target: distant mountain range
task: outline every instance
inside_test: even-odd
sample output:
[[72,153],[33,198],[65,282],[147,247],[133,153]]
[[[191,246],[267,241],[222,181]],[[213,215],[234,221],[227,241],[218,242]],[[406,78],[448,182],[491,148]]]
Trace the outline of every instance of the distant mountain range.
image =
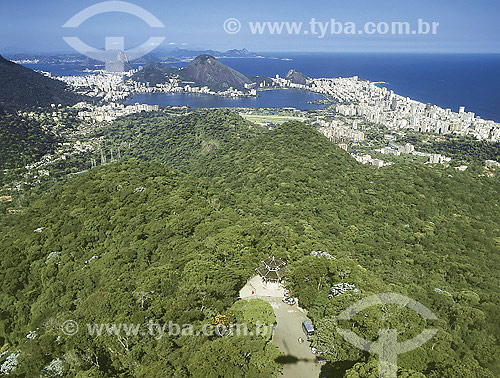
[[84,99],[85,98],[69,90],[63,82],[52,79],[25,67],[7,60],[0,55],[0,108],[13,109],[40,107],[48,107],[52,104],[72,105]]
[[[199,50],[183,49],[176,47],[171,49],[165,48],[159,48],[152,52],[138,59],[134,60],[134,64],[144,64],[152,62],[163,62],[167,61],[171,62],[182,61],[188,59],[192,59],[200,55],[207,54],[219,58],[255,58],[261,56],[246,49],[232,49],[225,52],[214,50]],[[102,63],[80,54],[23,54],[12,54],[8,56],[10,60],[19,61],[35,61],[41,64],[80,64],[84,66],[94,65]]]
[[211,55],[204,54],[198,56],[188,64],[188,66],[182,69],[157,63],[150,63],[132,77],[133,80],[144,83],[148,82],[152,86],[159,84],[165,83],[170,77],[174,75],[185,81],[189,81],[198,86],[207,86],[213,90],[224,90],[230,87],[241,89],[247,84],[261,81],[263,78],[256,78],[245,75],[225,65]]
[[214,50],[193,50],[185,49],[175,48],[171,50],[162,49],[151,53],[152,56],[161,57],[193,58],[200,55],[210,55],[218,58],[227,57],[259,57],[259,55],[251,52],[244,48],[239,50],[237,49],[232,49],[225,52],[222,52]]

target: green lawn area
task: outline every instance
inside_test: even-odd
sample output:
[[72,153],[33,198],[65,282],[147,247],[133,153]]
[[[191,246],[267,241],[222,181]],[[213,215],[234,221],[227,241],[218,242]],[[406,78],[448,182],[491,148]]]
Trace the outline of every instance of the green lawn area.
[[309,118],[303,117],[299,117],[280,115],[257,115],[240,113],[241,116],[250,121],[256,123],[271,123],[280,124],[291,120],[304,121]]

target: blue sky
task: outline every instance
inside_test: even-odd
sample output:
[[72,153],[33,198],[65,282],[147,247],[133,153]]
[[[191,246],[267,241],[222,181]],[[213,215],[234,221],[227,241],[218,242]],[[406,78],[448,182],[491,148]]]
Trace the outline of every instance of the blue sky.
[[[144,22],[131,15],[119,13],[109,13],[98,15],[86,21],[77,29],[63,29],[62,25],[75,14],[89,6],[102,2],[93,0],[30,0],[14,1],[0,0],[0,52],[70,52],[71,48],[62,40],[62,36],[76,36],[89,45],[102,48],[104,44],[104,36],[125,36],[126,48],[138,46],[151,36],[165,36],[165,46],[195,49],[207,48],[221,50],[244,47],[252,51],[300,51],[331,52],[335,51],[386,52],[446,52],[451,53],[474,52],[491,52],[500,53],[500,0],[421,0],[417,1],[387,0],[316,0],[298,1],[294,0],[208,1],[134,0],[130,2],[140,6],[152,13],[165,25],[165,29],[153,30]],[[438,33],[434,35],[325,35],[323,39],[310,33],[297,35],[252,35],[248,22],[262,21],[281,22],[304,22],[304,28],[308,28],[311,17],[323,23],[334,19],[340,22],[354,22],[359,25],[369,22],[407,21],[414,24],[419,18],[431,22],[439,22]],[[237,18],[242,24],[241,32],[235,34],[227,34],[222,26],[227,18]]]

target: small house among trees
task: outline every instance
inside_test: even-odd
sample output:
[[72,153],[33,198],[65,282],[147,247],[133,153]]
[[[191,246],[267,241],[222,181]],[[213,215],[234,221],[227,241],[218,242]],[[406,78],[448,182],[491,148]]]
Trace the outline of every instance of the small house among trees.
[[264,264],[258,268],[256,268],[256,272],[260,275],[265,283],[271,282],[274,283],[281,283],[285,275],[289,273],[289,269],[285,265],[287,264],[281,259],[273,256],[261,262]]

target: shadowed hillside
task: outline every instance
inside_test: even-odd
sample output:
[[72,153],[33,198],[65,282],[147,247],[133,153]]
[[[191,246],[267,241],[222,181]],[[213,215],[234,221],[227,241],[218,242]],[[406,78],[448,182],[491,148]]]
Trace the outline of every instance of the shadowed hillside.
[[245,85],[253,82],[245,75],[223,64],[212,56],[208,55],[200,55],[191,62],[182,71],[182,76],[187,79],[192,80],[199,85],[205,85],[214,89],[226,89],[230,87],[241,88]]
[[0,104],[7,108],[18,109],[34,107],[48,107],[52,104],[73,105],[84,98],[70,91],[63,82],[49,78],[32,70],[9,61],[0,56]]

